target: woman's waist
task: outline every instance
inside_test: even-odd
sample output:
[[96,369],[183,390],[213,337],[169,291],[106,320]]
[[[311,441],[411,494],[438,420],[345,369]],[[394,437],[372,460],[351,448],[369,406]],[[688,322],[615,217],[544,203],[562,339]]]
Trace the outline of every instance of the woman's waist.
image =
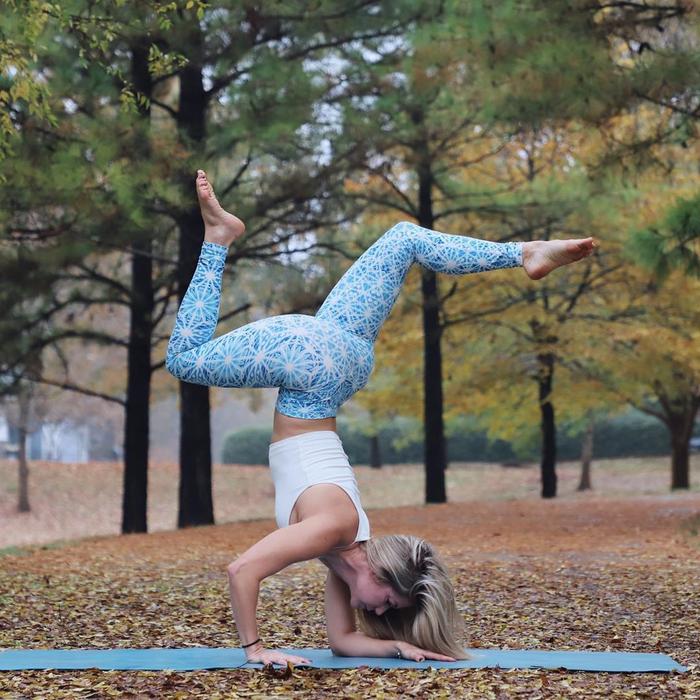
[[269,450],[269,464],[274,482],[295,482],[311,484],[329,481],[347,484],[355,484],[355,474],[336,432],[330,431],[315,431],[291,437],[271,444]]
[[276,440],[270,443],[269,448],[269,454],[285,451],[310,447],[339,447],[342,451],[342,443],[339,436],[336,431],[329,429],[323,429],[319,430],[308,430]]
[[291,416],[281,412],[276,406],[274,414],[272,437],[270,444],[275,444],[291,437],[296,437],[311,432],[336,432],[336,420],[334,416],[316,419],[302,418],[295,416]]

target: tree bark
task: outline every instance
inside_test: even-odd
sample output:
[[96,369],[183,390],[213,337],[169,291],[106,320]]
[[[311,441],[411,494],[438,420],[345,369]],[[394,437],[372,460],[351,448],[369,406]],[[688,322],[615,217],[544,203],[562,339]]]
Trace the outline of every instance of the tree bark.
[[[443,411],[443,398],[441,344],[442,330],[439,314],[440,303],[437,276],[435,272],[422,268],[421,273],[422,307],[424,344],[424,416],[425,444],[424,458],[426,475],[425,486],[426,503],[446,503],[445,471],[447,466],[446,444]],[[432,176],[427,158],[418,166],[419,198],[419,225],[432,229],[434,224],[432,202]]]
[[541,494],[543,498],[552,498],[556,496],[557,490],[556,459],[556,428],[554,407],[551,401],[551,394],[553,381],[554,357],[552,353],[543,353],[537,356],[540,367],[538,378],[539,397],[541,417],[542,450],[541,459]]
[[[178,527],[183,527],[214,523],[211,472],[211,437],[209,387],[180,382],[180,473]],[[198,25],[193,25],[189,31],[187,41],[187,54],[191,61],[180,72],[180,92],[178,110],[178,125],[187,145],[204,154],[205,131],[207,104],[203,81],[203,70],[196,57],[201,55],[202,40],[201,31]],[[196,204],[184,211],[179,217],[178,294],[180,302],[184,296],[195,269],[204,237],[204,227],[199,209]],[[194,202],[194,173],[184,173],[182,179],[183,202]]]
[[591,420],[588,424],[582,442],[581,465],[581,472],[579,485],[577,491],[592,490],[591,473],[591,464],[593,456],[594,438],[594,421]]
[[[147,532],[147,508],[151,364],[152,320],[154,297],[152,274],[152,231],[139,231],[134,237],[131,254],[131,281],[129,341],[127,355],[127,386],[125,408],[123,503],[122,508],[122,533]],[[149,99],[151,95],[152,85],[148,65],[148,41],[144,40],[132,47],[132,80],[137,90]],[[150,150],[147,123],[137,134],[134,145],[136,150],[147,158]],[[145,123],[149,120],[150,111],[147,105],[140,105],[139,112]]]
[[[209,387],[180,382],[180,449],[179,454],[180,470],[178,524],[180,528],[204,524],[214,524],[211,471],[211,437]],[[187,236],[181,229],[180,244],[180,261],[178,285],[180,301],[184,295],[195,268],[203,237],[198,240],[193,236]],[[190,221],[190,232],[197,222]]]
[[17,397],[18,405],[18,480],[19,484],[18,503],[18,512],[30,512],[30,507],[28,491],[28,484],[29,470],[26,446],[27,441],[30,405],[30,398],[21,388]]
[[700,398],[692,398],[688,401],[678,402],[684,410],[668,414],[666,423],[670,434],[671,458],[671,489],[688,489],[690,484],[689,442],[692,435],[696,416],[700,402]]
[[689,391],[671,396],[662,391],[657,394],[663,410],[663,420],[669,432],[671,452],[671,489],[688,489],[690,485],[689,443],[693,433],[696,417],[700,408],[700,395],[695,391]]
[[677,439],[672,435],[671,445],[672,455],[672,470],[671,489],[689,489],[690,484],[689,475],[689,445],[687,440]]
[[375,468],[381,468],[382,464],[381,456],[381,452],[379,440],[379,436],[375,434],[370,436],[370,467]]

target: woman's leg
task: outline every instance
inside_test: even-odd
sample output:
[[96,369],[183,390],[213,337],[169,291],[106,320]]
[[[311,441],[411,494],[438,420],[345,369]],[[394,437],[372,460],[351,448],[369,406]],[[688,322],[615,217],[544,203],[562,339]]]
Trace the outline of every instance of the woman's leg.
[[366,347],[366,343],[348,334],[336,324],[299,314],[268,317],[245,325],[221,336],[212,339],[217,324],[223,271],[227,253],[225,246],[204,242],[195,272],[181,304],[167,350],[166,365],[171,374],[184,381],[210,386],[231,387],[281,387],[292,392],[288,396],[304,393],[299,401],[307,408],[289,414],[316,418],[328,416],[333,397],[348,381],[359,382],[367,371],[358,346]]
[[337,395],[346,392],[348,384],[354,386],[364,382],[371,368],[371,345],[337,326],[310,316],[295,314],[269,317],[246,325],[217,338],[212,338],[217,324],[223,271],[230,242],[242,233],[243,223],[219,207],[203,172],[198,177],[198,192],[205,224],[205,240],[195,272],[181,304],[167,350],[166,365],[170,372],[183,381],[211,386],[236,387],[281,387],[291,415],[304,418],[320,418],[335,415]]
[[228,250],[226,246],[204,241],[196,269],[180,306],[173,331],[169,340],[166,355],[166,367],[170,373],[185,381],[193,381],[193,377],[202,366],[204,354],[196,351],[211,340],[218,322],[222,277]]
[[430,230],[409,222],[401,222],[392,227],[361,255],[337,283],[317,313],[317,318],[335,321],[347,330],[374,342],[384,321],[389,315],[409,269],[414,261],[431,270],[456,275],[522,266],[522,243],[498,243],[457,235],[451,235]]

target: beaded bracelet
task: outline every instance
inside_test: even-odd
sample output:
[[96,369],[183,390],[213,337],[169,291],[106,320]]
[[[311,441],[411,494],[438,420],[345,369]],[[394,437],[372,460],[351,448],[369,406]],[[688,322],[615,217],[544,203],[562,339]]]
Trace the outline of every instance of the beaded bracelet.
[[242,648],[246,648],[252,646],[260,641],[260,638],[259,638],[255,640],[255,641],[245,645],[242,645],[241,649]]

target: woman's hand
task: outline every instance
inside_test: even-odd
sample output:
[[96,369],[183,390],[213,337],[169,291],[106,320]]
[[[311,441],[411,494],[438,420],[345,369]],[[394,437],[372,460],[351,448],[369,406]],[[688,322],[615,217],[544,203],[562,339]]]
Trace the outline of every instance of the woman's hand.
[[278,664],[284,666],[289,662],[294,665],[311,664],[311,660],[299,656],[287,654],[277,650],[268,650],[261,647],[256,647],[247,653],[247,662],[251,663],[274,664]]
[[422,649],[403,641],[396,641],[395,643],[397,648],[400,653],[401,658],[408,660],[419,661],[424,661],[427,659],[443,661],[456,661],[455,658]]

